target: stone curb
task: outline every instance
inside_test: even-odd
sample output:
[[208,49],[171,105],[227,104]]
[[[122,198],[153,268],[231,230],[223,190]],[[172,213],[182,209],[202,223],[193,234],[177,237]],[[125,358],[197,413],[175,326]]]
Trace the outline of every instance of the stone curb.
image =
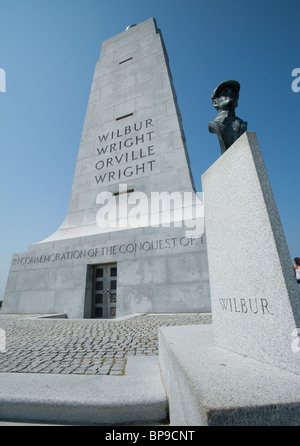
[[5,373],[1,374],[0,385],[0,421],[5,422],[30,423],[76,424],[87,425],[112,425],[154,423],[163,423],[167,418],[167,402],[166,395],[161,379],[157,357],[150,357],[146,358],[129,358],[128,363],[128,375],[118,376],[72,375]]

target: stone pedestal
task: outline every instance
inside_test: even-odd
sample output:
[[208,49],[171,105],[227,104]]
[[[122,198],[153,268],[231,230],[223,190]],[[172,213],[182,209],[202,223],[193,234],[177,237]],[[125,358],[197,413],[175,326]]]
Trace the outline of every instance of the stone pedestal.
[[172,424],[233,425],[237,424],[260,425],[300,424],[300,353],[298,333],[299,322],[300,295],[296,282],[288,249],[275,202],[255,133],[251,132],[242,135],[202,176],[212,305],[212,326],[186,327],[161,330],[160,350],[162,370],[168,391]]
[[300,295],[295,279],[290,256],[269,180],[258,143],[254,132],[246,132],[203,174],[202,179],[205,202],[205,212],[214,334],[216,345],[291,371],[300,374],[300,357],[293,352],[291,346],[294,330],[300,326]]
[[210,324],[199,326],[171,327],[161,328],[159,340],[160,350],[160,363],[168,396],[170,424],[175,426],[300,426],[300,376],[284,370],[253,359],[215,346],[213,336],[213,328]]

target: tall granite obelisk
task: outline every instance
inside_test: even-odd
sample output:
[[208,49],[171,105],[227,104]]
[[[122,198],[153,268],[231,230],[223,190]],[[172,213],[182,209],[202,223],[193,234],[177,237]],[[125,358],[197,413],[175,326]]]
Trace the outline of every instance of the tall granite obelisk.
[[210,301],[206,244],[203,232],[203,209],[194,189],[182,126],[164,42],[153,18],[130,28],[103,43],[100,58],[95,70],[79,151],[68,210],[64,221],[58,230],[45,240],[30,246],[27,252],[13,255],[2,311],[6,313],[65,313],[70,317],[112,317],[144,312],[210,312]]

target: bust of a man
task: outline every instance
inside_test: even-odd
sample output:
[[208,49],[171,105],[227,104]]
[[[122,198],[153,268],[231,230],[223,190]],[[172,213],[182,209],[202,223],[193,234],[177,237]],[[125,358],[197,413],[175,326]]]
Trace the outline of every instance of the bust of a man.
[[235,109],[238,105],[240,85],[237,81],[230,80],[221,83],[214,91],[212,95],[212,103],[218,112],[218,115],[214,121],[209,122],[209,132],[217,134],[221,149],[222,155],[247,129],[247,122],[243,121],[235,115]]

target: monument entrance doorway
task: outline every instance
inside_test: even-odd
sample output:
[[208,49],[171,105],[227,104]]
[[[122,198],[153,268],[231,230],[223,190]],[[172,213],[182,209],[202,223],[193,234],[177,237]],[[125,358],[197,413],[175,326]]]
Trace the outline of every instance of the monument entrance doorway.
[[93,271],[93,288],[92,311],[92,318],[115,318],[116,316],[117,285],[117,263],[113,264],[99,265],[94,266]]

